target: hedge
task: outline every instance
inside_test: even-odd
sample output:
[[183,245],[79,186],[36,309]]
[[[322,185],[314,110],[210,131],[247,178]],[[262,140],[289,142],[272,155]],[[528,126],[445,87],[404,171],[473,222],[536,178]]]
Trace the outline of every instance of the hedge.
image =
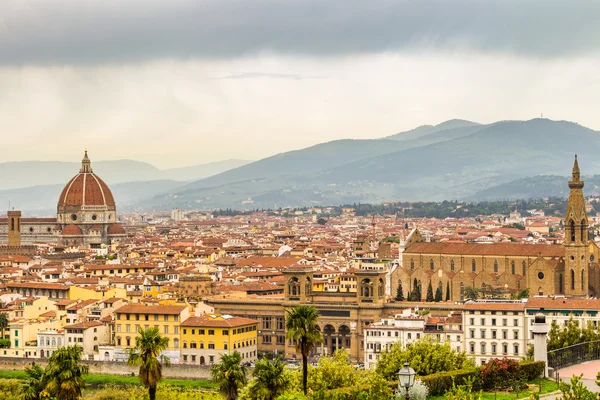
[[442,395],[451,390],[454,385],[457,386],[464,385],[468,379],[474,379],[474,390],[479,390],[481,387],[481,376],[480,369],[474,369],[472,370],[459,370],[443,372],[438,373],[425,376],[419,378],[429,389],[429,396],[435,396]]
[[520,372],[523,376],[528,382],[535,380],[544,375],[545,369],[545,363],[542,361],[522,361],[520,364]]

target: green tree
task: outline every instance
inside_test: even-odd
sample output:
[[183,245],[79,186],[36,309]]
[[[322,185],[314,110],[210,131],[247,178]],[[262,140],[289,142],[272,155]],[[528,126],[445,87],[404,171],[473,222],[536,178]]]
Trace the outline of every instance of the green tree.
[[241,364],[241,354],[235,350],[233,353],[222,355],[219,363],[215,364],[211,367],[211,375],[213,380],[221,393],[225,396],[227,400],[233,400],[237,399],[239,390],[247,383],[247,368]]
[[287,388],[290,384],[289,377],[286,373],[285,364],[278,358],[272,361],[272,362],[263,357],[263,358],[257,361],[253,372],[254,384],[254,389],[256,394],[255,398],[259,398],[267,400],[272,400],[280,395],[285,393]]
[[412,345],[404,349],[401,342],[395,343],[390,350],[382,353],[380,359],[377,364],[376,371],[386,379],[391,380],[397,379],[396,375],[405,362],[410,362],[411,367],[416,371],[417,375],[422,376],[429,375],[434,373],[459,369],[474,368],[474,361],[464,352],[457,352],[448,342],[444,343],[439,343],[428,337],[412,343]]
[[559,325],[554,321],[552,322],[548,336],[548,350],[554,350],[573,345],[588,342],[600,340],[600,331],[589,321],[585,327],[581,327],[578,321],[573,320],[573,318],[570,318],[566,326]]
[[573,376],[570,381],[570,383],[562,382],[559,383],[559,389],[562,393],[562,400],[598,400],[598,394],[590,391],[582,381],[582,375],[579,376]]
[[399,281],[397,290],[395,300],[400,301],[404,301],[404,297],[402,283],[403,282]]
[[160,335],[158,328],[152,327],[147,329],[140,329],[139,334],[135,339],[135,347],[129,350],[128,364],[132,366],[139,366],[139,379],[143,385],[147,388],[150,400],[155,400],[157,387],[158,384],[162,378],[162,367],[161,360],[166,366],[170,366],[170,359],[160,353],[167,348],[169,339]]
[[5,331],[8,326],[9,321],[8,316],[6,312],[1,312],[0,315],[0,324],[1,338],[4,339],[5,337]]
[[302,381],[303,391],[306,396],[307,392],[308,368],[308,357],[317,344],[321,342],[321,332],[317,329],[316,324],[319,314],[314,306],[301,306],[294,306],[291,310],[286,310],[287,317],[286,324],[287,333],[286,338],[294,341],[297,352],[301,354],[302,358]]
[[412,301],[422,301],[421,285],[419,281],[418,282],[416,278],[414,278],[413,285],[412,296],[411,294]]
[[27,375],[27,379],[22,382],[20,392],[20,398],[23,400],[39,400],[43,397],[42,393],[46,387],[47,381],[46,377],[44,375],[44,370],[38,365],[34,365],[30,368],[25,368],[25,372]]
[[309,385],[312,390],[317,393],[340,388],[354,386],[358,381],[358,375],[355,369],[349,361],[349,355],[346,349],[339,349],[334,352],[332,356],[319,357],[317,368],[311,368],[311,373],[309,379]]
[[434,301],[434,297],[432,285],[431,280],[428,285],[426,297],[426,301],[428,302],[432,302]]
[[44,371],[44,378],[47,382],[44,391],[57,400],[72,400],[82,398],[82,390],[85,385],[83,376],[88,373],[88,367],[81,364],[82,347],[75,345],[74,346],[62,347],[53,352]]
[[449,281],[447,282],[446,293],[446,297],[445,299],[446,301],[450,301],[451,300],[451,296],[450,287]]
[[434,301],[437,302],[441,302],[443,299],[442,289],[441,286],[438,286],[438,288],[436,290]]
[[479,291],[475,288],[470,286],[468,286],[464,288],[464,296],[466,299],[470,299],[474,300],[478,299],[479,295]]

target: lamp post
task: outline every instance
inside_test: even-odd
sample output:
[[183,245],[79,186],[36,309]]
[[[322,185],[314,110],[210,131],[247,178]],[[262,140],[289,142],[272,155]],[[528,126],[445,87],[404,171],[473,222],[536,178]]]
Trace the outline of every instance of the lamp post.
[[409,389],[413,386],[415,379],[416,374],[414,370],[410,367],[408,362],[406,362],[403,367],[399,370],[397,374],[399,379],[398,389],[405,388],[406,392],[406,400],[409,400]]

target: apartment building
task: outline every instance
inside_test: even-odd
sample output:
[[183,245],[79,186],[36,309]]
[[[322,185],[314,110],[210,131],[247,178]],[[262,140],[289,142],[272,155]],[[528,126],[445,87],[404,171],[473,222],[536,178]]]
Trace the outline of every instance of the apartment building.
[[364,335],[364,358],[365,368],[374,368],[382,353],[391,348],[395,343],[400,342],[404,348],[409,344],[422,338],[424,334],[425,322],[425,318],[413,313],[411,309],[407,309],[391,318],[386,318],[370,324],[365,328]]
[[483,301],[469,301],[464,304],[463,318],[464,326],[464,347],[468,355],[473,356],[478,366],[482,365],[492,358],[501,358],[505,357],[519,359],[526,355],[529,332],[529,327],[526,323],[525,314],[525,302],[521,300],[485,300]]
[[230,315],[214,315],[210,314],[197,317],[191,317],[182,322],[180,328],[181,362],[187,364],[205,365],[219,362],[222,354],[229,354],[237,350],[241,355],[243,362],[252,362],[257,360],[257,343],[258,321],[241,317],[234,317]]
[[115,359],[126,359],[127,355],[125,349],[135,346],[135,338],[141,329],[147,329],[150,327],[156,327],[162,336],[169,338],[168,347],[164,354],[171,358],[171,362],[179,362],[180,335],[179,328],[181,322],[189,318],[190,311],[188,305],[151,305],[129,304],[119,308],[115,312]]

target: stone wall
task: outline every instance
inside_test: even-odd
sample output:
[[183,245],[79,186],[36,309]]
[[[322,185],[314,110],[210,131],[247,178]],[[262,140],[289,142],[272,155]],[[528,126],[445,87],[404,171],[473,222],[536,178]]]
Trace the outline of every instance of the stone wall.
[[[193,379],[210,379],[210,366],[198,366],[178,364],[173,364],[171,367],[163,368],[163,377],[168,378]],[[121,375],[131,375],[133,372],[136,376],[138,372],[138,367],[130,367],[124,362],[81,361],[83,364],[88,366],[90,373]],[[21,370],[32,365],[32,362],[44,367],[47,361],[39,359],[34,360],[19,358],[6,358],[0,358],[0,370]]]

